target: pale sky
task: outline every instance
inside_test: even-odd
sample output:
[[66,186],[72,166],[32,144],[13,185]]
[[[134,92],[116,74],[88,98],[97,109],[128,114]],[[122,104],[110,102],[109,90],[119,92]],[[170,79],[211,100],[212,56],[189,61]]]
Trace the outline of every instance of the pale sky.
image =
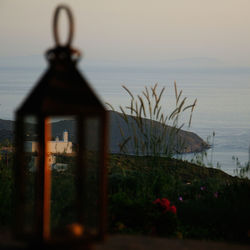
[[[62,2],[70,6],[73,12],[75,21],[75,38],[73,42],[73,47],[79,48],[83,51],[85,60],[130,62],[160,62],[180,60],[187,60],[191,58],[204,58],[215,64],[250,67],[250,0],[138,0],[66,0]],[[52,34],[52,18],[55,7],[62,1],[54,0],[0,0],[0,57],[41,55],[49,48],[54,46]],[[65,38],[67,31],[67,27],[64,14],[60,20],[62,32]]]

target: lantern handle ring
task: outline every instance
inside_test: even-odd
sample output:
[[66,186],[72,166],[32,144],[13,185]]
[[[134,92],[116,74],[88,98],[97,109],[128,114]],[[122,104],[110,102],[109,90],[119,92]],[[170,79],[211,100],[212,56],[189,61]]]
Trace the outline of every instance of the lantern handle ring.
[[[53,30],[54,38],[56,45],[56,46],[66,46],[70,47],[73,37],[74,25],[73,21],[73,17],[72,13],[70,9],[67,5],[60,5],[56,8],[53,21]],[[65,10],[66,13],[68,17],[69,23],[69,31],[68,38],[67,42],[63,45],[60,42],[60,41],[58,33],[58,19],[60,11],[61,10]]]

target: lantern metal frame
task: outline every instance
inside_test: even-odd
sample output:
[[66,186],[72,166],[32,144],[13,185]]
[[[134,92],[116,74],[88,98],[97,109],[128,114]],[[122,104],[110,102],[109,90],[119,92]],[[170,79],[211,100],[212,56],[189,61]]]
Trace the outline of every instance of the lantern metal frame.
[[[107,157],[107,136],[108,129],[107,125],[108,119],[106,109],[89,85],[85,79],[79,72],[76,67],[76,63],[80,58],[80,53],[76,50],[71,48],[71,44],[73,35],[73,16],[68,6],[61,5],[56,8],[53,25],[54,35],[56,45],[54,49],[50,50],[46,53],[46,57],[50,64],[48,69],[28,97],[16,112],[16,162],[14,171],[15,175],[16,190],[15,201],[16,208],[15,212],[16,216],[14,224],[14,234],[20,239],[35,239],[36,242],[44,243],[53,242],[63,242],[64,245],[66,241],[91,242],[104,239],[106,230],[106,221],[107,185],[106,181],[107,177],[106,163]],[[83,212],[83,204],[84,194],[82,189],[82,185],[85,180],[85,169],[87,164],[87,160],[83,153],[85,149],[84,138],[84,123],[85,119],[93,117],[98,118],[100,122],[99,139],[100,158],[99,167],[99,212],[98,233],[95,235],[83,236],[76,239],[67,238],[53,239],[50,234],[50,207],[51,173],[48,162],[48,142],[51,130],[49,118],[58,116],[74,116],[76,119],[78,144],[76,176],[77,176],[76,193],[77,198],[76,207],[78,221],[84,225]],[[25,166],[24,151],[24,125],[26,116],[33,116],[37,118],[37,127],[39,151],[38,160],[38,166],[36,174],[35,193],[35,218],[34,231],[32,235],[25,235],[23,228],[24,223],[23,218],[24,208],[23,201],[25,198],[25,175],[24,170]],[[69,19],[69,35],[67,43],[63,45],[60,44],[57,28],[59,14],[61,10],[65,10]]]

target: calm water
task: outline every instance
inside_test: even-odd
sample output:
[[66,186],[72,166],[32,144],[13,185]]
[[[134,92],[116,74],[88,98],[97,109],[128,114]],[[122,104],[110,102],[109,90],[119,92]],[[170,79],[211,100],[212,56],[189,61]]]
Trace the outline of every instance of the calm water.
[[[128,96],[122,88],[122,84],[126,85],[133,93],[138,94],[142,91],[144,86],[149,86],[157,82],[160,87],[166,86],[166,104],[163,109],[167,112],[173,111],[174,99],[174,94],[173,83],[175,79],[179,89],[183,89],[183,95],[188,97],[190,104],[196,97],[198,101],[196,109],[193,115],[192,126],[190,130],[198,134],[205,140],[215,132],[213,155],[211,155],[212,150],[208,150],[208,160],[213,162],[214,167],[219,162],[222,170],[230,174],[234,174],[235,164],[232,159],[232,156],[237,156],[242,164],[248,161],[248,150],[250,142],[250,72],[248,69],[244,70],[230,69],[175,69],[152,67],[133,67],[84,65],[84,70],[85,76],[91,81],[93,87],[104,102],[108,102],[116,107],[128,104]],[[43,72],[44,67],[14,68],[2,67],[0,70],[0,118],[5,119],[14,119],[14,110],[20,104],[24,97],[28,94]]]

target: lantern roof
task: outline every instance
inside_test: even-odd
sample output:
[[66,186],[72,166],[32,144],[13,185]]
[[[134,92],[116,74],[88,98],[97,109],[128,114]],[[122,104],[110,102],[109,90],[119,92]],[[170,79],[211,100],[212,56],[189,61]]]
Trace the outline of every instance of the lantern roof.
[[76,66],[76,64],[80,56],[78,51],[74,50],[69,47],[60,47],[60,46],[47,52],[46,56],[49,61],[49,67],[36,86],[18,110],[17,113],[24,113],[46,115],[72,114],[82,112],[91,112],[105,110],[104,106],[90,86],[84,76],[79,71]]

